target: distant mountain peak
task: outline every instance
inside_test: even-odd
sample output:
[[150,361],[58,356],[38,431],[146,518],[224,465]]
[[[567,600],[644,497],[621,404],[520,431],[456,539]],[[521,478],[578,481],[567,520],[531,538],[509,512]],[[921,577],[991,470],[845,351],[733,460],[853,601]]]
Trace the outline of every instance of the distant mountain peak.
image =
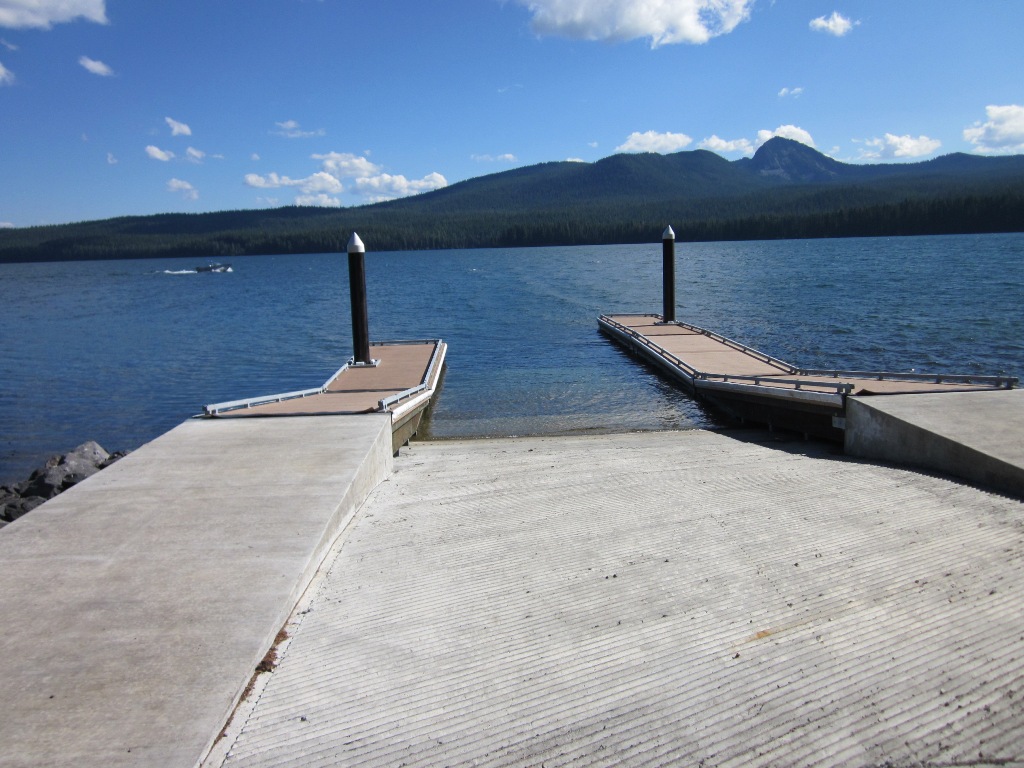
[[781,137],[774,137],[762,145],[756,152],[750,162],[749,168],[762,177],[774,177],[785,181],[803,183],[813,183],[826,182],[839,178],[843,168],[843,164],[828,157],[808,146],[797,141]]

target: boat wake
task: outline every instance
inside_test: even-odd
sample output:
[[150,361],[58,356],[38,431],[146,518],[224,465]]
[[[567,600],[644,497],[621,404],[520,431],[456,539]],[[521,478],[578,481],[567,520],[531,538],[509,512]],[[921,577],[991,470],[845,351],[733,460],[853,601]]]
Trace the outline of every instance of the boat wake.
[[233,270],[230,264],[211,264],[204,266],[200,266],[193,269],[175,270],[163,270],[163,274],[176,275],[207,273],[231,273]]

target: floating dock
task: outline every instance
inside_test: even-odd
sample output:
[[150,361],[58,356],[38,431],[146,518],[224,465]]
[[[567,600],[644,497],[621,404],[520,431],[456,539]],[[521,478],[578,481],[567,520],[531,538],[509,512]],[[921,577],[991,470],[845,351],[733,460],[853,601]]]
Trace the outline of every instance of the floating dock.
[[371,364],[358,364],[351,360],[329,378],[321,387],[205,405],[203,416],[226,418],[337,415],[350,415],[368,413],[389,413],[392,419],[393,447],[395,452],[414,435],[440,383],[448,346],[440,339],[383,341],[370,344]]
[[680,321],[665,322],[658,314],[617,314],[600,316],[598,321],[601,331],[661,371],[680,382],[691,393],[714,404],[739,419],[839,441],[844,441],[848,398],[880,395],[1011,390],[1019,381],[1014,377],[804,369],[778,359],[709,330]]

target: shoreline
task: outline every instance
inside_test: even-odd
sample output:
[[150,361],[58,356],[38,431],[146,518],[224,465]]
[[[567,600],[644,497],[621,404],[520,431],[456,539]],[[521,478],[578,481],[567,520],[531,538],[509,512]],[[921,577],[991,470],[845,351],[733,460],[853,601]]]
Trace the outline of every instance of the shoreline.
[[87,478],[113,464],[131,451],[108,452],[95,441],[90,440],[65,453],[51,455],[44,464],[38,467],[23,481],[11,481],[0,485],[0,529],[18,519]]

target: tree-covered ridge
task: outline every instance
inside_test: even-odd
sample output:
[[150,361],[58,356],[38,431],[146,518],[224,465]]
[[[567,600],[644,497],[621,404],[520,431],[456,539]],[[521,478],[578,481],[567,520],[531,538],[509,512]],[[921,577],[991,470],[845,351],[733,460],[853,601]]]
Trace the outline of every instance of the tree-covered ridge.
[[393,250],[647,242],[657,239],[666,224],[672,224],[679,240],[761,239],[1024,231],[1024,156],[994,158],[955,154],[920,163],[859,166],[840,163],[798,143],[777,137],[763,145],[753,157],[732,162],[704,150],[669,154],[614,155],[592,164],[571,162],[546,163],[467,180],[430,193],[374,205],[341,209],[293,207],[200,214],[166,214],[0,231],[0,261],[54,260],[180,256],[217,258],[237,255],[343,251],[350,231],[356,230],[373,250]]

